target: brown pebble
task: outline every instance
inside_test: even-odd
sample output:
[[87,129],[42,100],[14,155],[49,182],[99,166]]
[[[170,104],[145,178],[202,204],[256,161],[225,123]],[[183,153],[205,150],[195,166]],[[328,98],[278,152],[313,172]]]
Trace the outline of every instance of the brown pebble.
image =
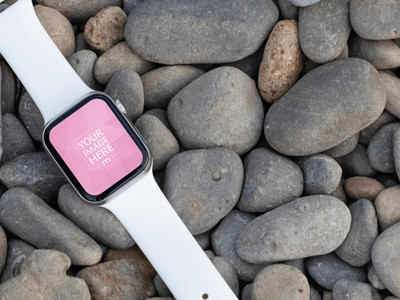
[[349,178],[345,180],[345,191],[348,196],[353,199],[367,199],[371,201],[374,201],[376,197],[384,188],[382,184],[376,180],[368,177],[358,176]]

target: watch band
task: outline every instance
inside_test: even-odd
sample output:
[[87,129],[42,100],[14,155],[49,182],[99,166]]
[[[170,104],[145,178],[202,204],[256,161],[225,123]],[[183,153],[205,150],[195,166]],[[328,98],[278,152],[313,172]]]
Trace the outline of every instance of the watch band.
[[138,245],[155,268],[170,290],[178,300],[238,300],[235,295],[208,258],[170,204],[154,180],[153,174],[150,170],[139,180],[127,188],[120,191],[115,198],[102,205],[112,212],[121,222],[132,236]]
[[84,95],[92,91],[80,78],[61,53],[42,26],[35,13],[31,0],[19,0],[0,14],[0,41],[11,41],[13,42],[0,43],[0,52],[19,78],[34,100],[42,114],[46,123],[79,100]]

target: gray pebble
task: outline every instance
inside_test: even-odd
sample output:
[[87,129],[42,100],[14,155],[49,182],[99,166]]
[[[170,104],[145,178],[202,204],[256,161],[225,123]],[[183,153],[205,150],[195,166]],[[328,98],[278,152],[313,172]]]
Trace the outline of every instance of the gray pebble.
[[342,260],[351,265],[358,267],[366,265],[371,259],[371,250],[374,242],[378,235],[378,225],[376,213],[374,206],[371,201],[364,199],[360,199],[349,206],[352,218],[350,230],[346,238],[336,251],[336,253]]
[[126,116],[129,120],[134,121],[143,114],[144,106],[144,96],[143,85],[140,76],[134,71],[130,69],[119,69],[114,73],[105,90],[105,93],[111,96],[112,99],[117,102],[119,101],[122,104],[126,111]]
[[86,85],[95,90],[99,90],[102,88],[96,80],[93,73],[95,64],[98,58],[96,54],[90,50],[82,50],[75,53],[67,59],[68,61],[75,71]]
[[209,231],[206,232],[195,236],[194,237],[202,249],[205,250],[209,248],[210,248],[211,244],[211,232]]
[[310,300],[322,300],[320,293],[311,285],[310,286]]
[[400,201],[399,203],[400,195],[400,186],[398,185],[385,189],[379,193],[375,200],[375,204],[379,225],[382,230],[385,230],[392,225],[400,221]]
[[44,119],[37,106],[29,94],[26,91],[22,96],[19,103],[18,108],[18,114],[21,121],[24,125],[30,134],[32,138],[36,141],[41,142],[42,137],[42,133],[44,129]]
[[359,59],[350,58],[350,59],[335,61],[321,66],[306,74],[278,101],[269,108],[265,120],[265,135],[268,142],[273,148],[284,154],[298,156],[313,154],[329,149],[339,144],[374,122],[383,111],[385,104],[385,90],[379,78],[378,72],[368,63]]
[[130,13],[125,32],[125,38],[130,47],[139,53],[144,59],[158,63],[171,65],[176,64],[196,64],[219,63],[237,61],[254,53],[261,45],[268,35],[279,16],[279,12],[275,4],[270,0],[265,1],[255,0],[236,0],[227,5],[223,2],[207,0],[201,2],[184,0],[177,0],[172,2],[154,1],[141,1]]
[[129,14],[132,10],[133,9],[134,9],[141,0],[123,0],[123,7],[126,14],[129,15]]
[[334,300],[333,295],[334,294],[330,291],[324,290],[323,293],[323,300]]
[[281,262],[282,263],[296,268],[302,272],[304,275],[306,272],[305,263],[305,259],[296,259],[292,260]]
[[303,189],[303,176],[300,167],[290,160],[285,157],[266,148],[258,148],[253,150],[249,153],[244,161],[244,168],[245,176],[241,196],[237,205],[239,209],[245,212],[265,212],[275,208],[281,205],[289,202],[301,196]]
[[349,177],[358,176],[373,177],[377,172],[371,165],[368,157],[367,150],[362,144],[358,144],[354,151],[344,156],[337,159],[337,160],[341,167],[343,171],[344,176]]
[[292,4],[290,0],[278,0],[278,2],[281,14],[283,18],[283,19],[288,20],[295,19],[293,20],[298,20],[299,14],[299,8],[296,6]]
[[179,152],[179,146],[178,142],[174,136],[164,124],[156,117],[149,114],[145,114],[136,121],[135,125],[139,131],[142,135],[148,146],[153,157],[153,170],[159,170],[165,168],[168,162],[173,156]]
[[346,43],[344,48],[340,55],[334,59],[337,60],[345,59],[349,58],[349,48],[347,43]]
[[238,277],[235,270],[231,264],[224,258],[222,257],[216,256],[211,258],[211,261],[214,265],[223,278],[227,283],[230,287],[236,296],[239,296],[239,282]]
[[327,155],[333,158],[338,158],[346,155],[354,151],[358,144],[360,134],[359,132],[345,140],[341,143],[334,147],[323,152],[323,154]]
[[133,239],[123,226],[113,214],[104,208],[92,205],[85,202],[81,199],[69,184],[65,184],[60,189],[58,196],[58,204],[60,211],[76,225],[98,242],[106,246],[113,248],[125,248],[132,247],[134,243]]
[[335,300],[373,300],[372,296],[371,291],[368,284],[347,279],[343,279],[336,282],[333,288],[333,296]]
[[376,289],[382,290],[386,289],[379,277],[372,263],[371,262],[368,266],[368,279],[372,286]]
[[[8,8],[10,6],[7,4],[0,4],[0,12],[2,12]],[[1,59],[1,55],[0,57]]]
[[33,142],[27,131],[16,117],[11,114],[7,113],[2,116],[2,153],[0,163],[1,164],[13,158],[23,154],[35,151],[35,147]]
[[398,298],[393,296],[389,296],[384,299],[385,300],[399,300],[400,298]]
[[400,79],[385,72],[380,71],[379,74],[386,91],[386,105],[385,109],[392,114],[397,117],[400,118]]
[[345,179],[342,177],[338,186],[336,190],[332,193],[330,195],[335,197],[337,198],[346,204],[348,203],[348,199],[345,191],[344,188]]
[[322,0],[289,0],[292,4],[299,7],[303,7],[312,5],[321,1]]
[[301,47],[305,55],[311,60],[318,63],[325,63],[333,60],[339,56],[347,45],[347,40],[349,36],[351,29],[349,17],[349,0],[323,0],[311,6],[300,8],[299,15],[299,38]]
[[252,288],[253,284],[247,284],[247,286],[246,284],[242,290],[241,299],[244,300],[252,300]]
[[2,114],[7,113],[15,114],[15,110],[17,90],[17,86],[16,79],[11,69],[5,61],[0,61],[0,74],[1,72],[0,79],[0,89],[1,111]]
[[157,292],[158,296],[166,297],[170,297],[174,296],[172,294],[162,279],[159,275],[160,274],[156,274],[156,275],[154,278],[154,285]]
[[400,130],[396,129],[396,130],[393,135],[393,157],[395,166],[395,170],[398,178],[400,178]]
[[212,228],[233,209],[239,198],[243,180],[243,166],[240,157],[233,151],[223,148],[214,148],[210,149],[186,151],[175,155],[168,163],[166,170],[163,190],[169,201],[190,231],[195,235],[208,231]]
[[168,107],[168,117],[175,134],[183,147],[188,149],[205,148],[220,146],[228,148],[242,154],[250,150],[257,142],[262,132],[263,106],[254,81],[241,71],[232,67],[222,67],[212,70],[195,80],[178,93],[171,101]]
[[2,227],[0,225],[0,274],[1,274],[5,265],[7,256],[7,238],[5,233]]
[[217,255],[225,258],[235,269],[239,279],[248,282],[252,282],[256,276],[267,264],[251,264],[244,261],[237,255],[235,244],[237,237],[244,227],[250,222],[255,219],[255,216],[250,214],[244,213],[238,210],[234,209],[227,215],[213,232],[211,238],[213,248]]
[[387,111],[383,111],[383,112],[375,122],[374,122],[369,126],[361,131],[360,134],[359,143],[363,145],[364,146],[368,146],[368,145],[377,131],[383,126],[390,123],[394,122],[398,119]]
[[75,36],[75,52],[78,52],[84,50],[90,50],[90,46],[87,43],[85,39],[84,34],[82,31]]
[[337,198],[326,195],[315,195],[296,199],[258,217],[247,225],[241,232],[236,242],[237,252],[240,257],[247,262],[256,263],[272,262],[302,258],[329,253],[339,247],[346,237],[350,229],[351,217],[350,212],[345,204]]
[[308,272],[312,278],[316,282],[321,286],[327,289],[332,290],[334,285],[338,280],[343,279],[348,279],[361,282],[367,282],[367,273],[365,268],[361,267],[354,267],[342,261],[335,253],[331,253],[326,255],[320,256],[311,257],[306,259],[306,266]]
[[395,166],[393,144],[393,136],[396,130],[400,129],[400,122],[396,122],[385,125],[379,129],[373,137],[367,149],[368,158],[372,167],[378,171],[384,173],[392,174],[396,172]]
[[157,117],[164,125],[166,127],[170,130],[171,130],[168,118],[167,111],[162,109],[156,108],[154,109],[152,109],[145,112],[145,114],[151,115]]
[[10,188],[3,196],[0,200],[0,222],[6,229],[38,248],[56,249],[66,253],[75,265],[89,265],[98,263],[101,258],[102,254],[101,250],[97,243],[67,219],[49,206],[41,199],[30,191],[24,188]]

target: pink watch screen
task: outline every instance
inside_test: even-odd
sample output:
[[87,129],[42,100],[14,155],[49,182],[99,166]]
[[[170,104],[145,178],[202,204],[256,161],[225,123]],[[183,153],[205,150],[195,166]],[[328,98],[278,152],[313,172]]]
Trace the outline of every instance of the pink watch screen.
[[87,193],[94,196],[99,195],[140,166],[143,160],[143,155],[134,141],[105,101],[98,99],[93,99],[58,124],[50,131],[49,138],[50,142]]

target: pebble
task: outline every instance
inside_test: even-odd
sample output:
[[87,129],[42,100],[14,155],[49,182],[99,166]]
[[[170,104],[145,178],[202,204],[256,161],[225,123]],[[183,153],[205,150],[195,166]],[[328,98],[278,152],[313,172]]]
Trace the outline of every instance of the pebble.
[[160,276],[157,274],[154,278],[154,285],[158,295],[161,296],[166,297],[170,296],[170,297],[174,296],[172,294]]
[[359,132],[345,140],[336,146],[323,152],[323,154],[327,155],[333,158],[337,158],[342,157],[354,151],[358,144],[360,134]]
[[350,229],[351,219],[350,211],[344,203],[338,199],[334,197],[326,195],[314,195],[296,199],[258,217],[247,225],[241,232],[236,241],[236,250],[239,256],[244,260],[251,263],[259,263],[272,262],[302,258],[329,253],[339,247],[346,237]]
[[147,60],[167,65],[221,63],[239,60],[252,54],[259,48],[268,35],[279,16],[279,10],[271,0],[234,0],[228,6],[223,2],[209,0],[199,1],[178,0],[173,2],[147,1],[140,1],[130,13],[125,32],[125,38],[130,47]]
[[203,70],[192,66],[178,65],[176,66],[166,66],[155,69],[145,74],[141,78],[143,83],[145,107],[148,108],[158,108],[167,109],[169,102],[177,93],[194,80],[205,73]]
[[368,199],[360,199],[349,206],[352,218],[350,230],[346,238],[340,246],[335,252],[341,259],[352,266],[359,267],[366,265],[371,259],[371,250],[374,242],[378,235],[378,224],[376,212],[373,204]]
[[306,271],[305,264],[305,259],[295,259],[293,260],[292,260],[281,262],[282,263],[296,268],[302,272],[304,275]]
[[275,208],[281,205],[289,202],[301,196],[303,189],[303,175],[299,166],[289,159],[266,148],[256,148],[247,155],[244,161],[244,173],[245,173],[243,186],[240,198],[237,205],[239,209],[245,212],[265,212]]
[[332,193],[329,195],[333,196],[337,198],[346,204],[348,203],[348,199],[344,189],[344,185],[345,179],[342,177],[338,186],[336,190]]
[[14,278],[0,285],[0,294],[3,299],[56,299],[75,300],[77,299],[88,300],[92,299],[88,287],[84,280],[67,275],[66,272],[69,268],[71,264],[69,257],[65,254],[61,252],[53,250],[35,250],[32,254],[27,257],[21,267],[21,273]]
[[90,293],[93,299],[100,299],[141,300],[150,297],[155,296],[156,292],[153,283],[145,274],[139,266],[125,259],[119,259],[98,264],[94,266],[86,267],[78,272],[77,277],[84,279],[89,287]]
[[240,60],[223,64],[220,65],[223,66],[230,66],[238,69],[245,73],[251,78],[256,81],[258,77],[259,69],[262,60],[264,47],[260,47],[256,52],[251,55]]
[[225,147],[233,150],[239,154],[245,153],[255,146],[262,132],[262,124],[264,115],[262,103],[254,81],[243,72],[233,67],[220,67],[208,72],[192,82],[179,92],[171,101],[168,107],[168,117],[175,134],[183,147],[190,149],[215,147],[216,146]]
[[27,131],[23,126],[19,120],[12,114],[7,113],[2,115],[2,151],[0,163],[1,164],[11,159],[24,154],[35,151],[35,147],[32,140]]
[[252,300],[259,300],[269,299],[273,300],[288,299],[299,300],[310,300],[310,290],[308,280],[304,274],[296,268],[282,264],[275,264],[265,268],[258,274],[253,283],[252,290]]
[[396,130],[400,129],[400,122],[395,122],[383,126],[376,132],[368,146],[367,151],[368,156],[371,166],[378,171],[384,173],[392,174],[396,172],[395,165],[394,156],[393,137]]
[[86,85],[95,90],[99,90],[102,88],[96,80],[93,73],[95,64],[98,58],[96,54],[90,50],[82,50],[75,53],[67,59],[72,67]]
[[27,189],[23,188],[11,188],[4,194],[0,200],[0,222],[6,229],[38,248],[55,249],[63,252],[67,254],[74,265],[90,265],[98,263],[102,255],[99,245],[91,238],[77,227],[70,221],[46,204],[43,200]]
[[44,121],[43,117],[38,108],[31,97],[27,91],[21,96],[18,108],[18,115],[21,121],[25,127],[28,131],[33,140],[41,142],[42,137],[42,133],[44,129]]
[[130,120],[134,121],[143,114],[144,106],[144,94],[143,85],[140,76],[134,71],[130,69],[119,69],[114,73],[104,92],[117,102],[119,101],[122,104],[126,111],[126,117]]
[[374,122],[369,126],[361,131],[360,134],[359,143],[367,147],[370,142],[377,131],[383,126],[390,123],[394,122],[398,119],[387,111],[383,111],[383,112],[375,122]]
[[111,79],[115,71],[120,69],[127,68],[132,70],[141,75],[148,72],[154,68],[154,64],[146,61],[141,57],[133,51],[129,47],[126,42],[120,42],[109,50],[100,56],[95,65],[94,72],[95,77],[97,81],[101,84],[106,85]]
[[[0,4],[0,12],[2,12],[8,8],[10,6],[7,4]],[[1,55],[0,57],[1,59]]]
[[400,130],[396,129],[394,133],[393,134],[393,141],[392,139],[393,147],[393,157],[395,168],[396,173],[398,178],[400,178]]
[[252,300],[252,288],[253,284],[247,284],[247,286],[246,284],[242,290],[241,299],[244,300]]
[[349,13],[349,0],[324,0],[310,6],[300,8],[299,13],[299,37],[301,48],[306,56],[311,60],[317,63],[325,63],[334,60],[342,53],[346,46],[351,29]]
[[329,149],[339,144],[374,122],[383,111],[385,104],[385,90],[379,78],[378,72],[368,63],[359,59],[351,58],[332,62],[316,68],[301,78],[291,90],[269,108],[265,120],[265,135],[268,142],[273,148],[283,154],[297,156],[313,154]]
[[391,75],[385,72],[381,71],[380,70],[379,74],[386,91],[386,103],[385,110],[389,112],[398,118],[400,118],[400,78]]
[[124,38],[124,31],[126,23],[128,18],[126,14],[120,7],[116,6],[110,6],[103,9],[94,16],[89,19],[85,25],[84,31],[84,35],[85,39],[90,46],[91,47],[101,52],[105,52],[114,46]]
[[376,180],[372,178],[361,176],[357,176],[346,179],[345,184],[345,191],[348,196],[353,199],[367,199],[374,202],[376,197],[384,188],[382,184]]
[[84,32],[79,32],[81,33],[76,34],[75,39],[75,52],[78,52],[84,50],[90,50],[90,46],[87,43],[84,36]]
[[72,221],[72,222],[98,242],[108,247],[115,248],[128,248],[133,246],[134,242],[132,238],[125,228],[111,212],[104,208],[90,204],[83,201],[69,184],[65,184],[60,188],[58,196],[58,206],[62,214]]
[[162,109],[160,109],[154,108],[156,109],[151,109],[146,111],[145,114],[148,114],[156,117],[165,125],[163,126],[167,127],[170,131],[171,129],[168,118],[167,111]]
[[93,0],[89,1],[73,0],[68,1],[50,0],[37,0],[38,3],[43,5],[55,8],[59,11],[65,16],[73,23],[84,23],[91,17],[97,14],[101,10],[106,7],[111,6],[122,6],[122,0]]
[[333,295],[334,294],[330,291],[324,290],[323,293],[323,300],[334,300]]
[[350,0],[350,17],[352,26],[356,33],[366,39],[373,40],[386,40],[400,38],[400,20],[398,17],[400,14],[400,5],[395,1],[386,0],[382,1],[368,0]]
[[255,219],[254,215],[245,213],[235,209],[227,215],[211,234],[211,240],[214,250],[217,255],[225,258],[234,268],[240,280],[247,282],[252,282],[256,276],[267,264],[251,264],[244,261],[237,255],[235,244],[238,235],[248,223]]
[[296,6],[292,4],[290,0],[278,0],[278,5],[283,19],[288,20],[298,20],[299,12],[299,8]]
[[136,128],[137,128],[143,137],[152,154],[153,158],[153,170],[159,170],[164,169],[170,159],[179,152],[179,146],[178,142],[174,136],[166,126],[156,117],[149,114],[147,114],[140,117],[135,123]]
[[196,240],[200,247],[204,250],[209,249],[211,245],[211,233],[212,232],[208,231],[207,232],[194,236]]
[[380,228],[385,231],[386,229],[399,221],[400,221],[400,201],[399,203],[400,195],[400,186],[398,185],[383,190],[376,196],[375,205],[377,213]]
[[1,274],[6,262],[7,254],[7,238],[5,233],[2,227],[0,225],[0,274]]
[[347,279],[356,281],[361,282],[367,282],[367,273],[365,267],[355,267],[348,264],[341,260],[337,255],[333,253],[328,253],[330,254],[319,256],[311,257],[306,259],[306,267],[308,272],[312,278],[316,282],[321,286],[327,289],[332,290],[336,282],[341,279]]
[[174,156],[168,163],[165,173],[164,187],[163,190],[167,198],[185,224],[193,235],[204,233],[212,228],[233,209],[239,199],[243,181],[243,166],[240,157],[233,151],[223,148],[212,148],[210,149],[185,151]]
[[304,61],[304,57],[299,43],[298,30],[298,23],[294,20],[284,20],[277,23],[269,36],[264,52],[259,71],[258,80],[258,88],[263,99],[268,103],[273,103],[283,96],[296,82],[303,67]]
[[310,299],[308,300],[322,300],[321,296],[317,289],[315,289],[311,284],[310,286]]
[[312,5],[321,1],[322,0],[289,0],[289,2],[290,2],[294,5],[299,7],[303,7]]
[[372,300],[372,294],[368,284],[347,279],[343,279],[336,282],[333,288],[333,296],[335,300]]
[[358,176],[373,177],[377,172],[371,165],[367,154],[367,150],[362,144],[357,144],[356,148],[350,153],[337,159],[337,160],[343,171],[343,175],[347,177]]
[[379,277],[372,263],[371,262],[368,266],[368,279],[372,286],[376,289],[382,290],[386,289]]
[[75,37],[73,29],[71,24],[66,17],[65,17],[57,10],[50,7],[39,5],[35,5],[34,9],[37,16],[42,25],[53,41],[64,56],[67,57],[71,56],[75,50]]
[[0,88],[1,110],[2,114],[6,113],[10,113],[15,114],[15,109],[17,93],[17,83],[14,74],[9,66],[4,61],[0,61]]
[[216,256],[211,258],[211,262],[213,263],[215,267],[232,290],[236,296],[239,296],[239,282],[238,277],[235,270],[231,264],[224,258],[222,257]]
[[321,154],[311,156],[302,163],[301,166],[303,172],[304,180],[304,193],[308,195],[323,194],[330,194],[334,192],[339,185],[341,178],[342,174],[342,170],[339,164],[332,158],[328,156]]

